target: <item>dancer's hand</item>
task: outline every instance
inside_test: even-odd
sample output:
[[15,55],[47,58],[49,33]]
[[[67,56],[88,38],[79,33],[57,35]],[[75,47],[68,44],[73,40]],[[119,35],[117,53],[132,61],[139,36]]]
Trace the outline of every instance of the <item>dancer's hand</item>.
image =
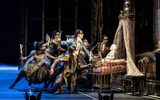
[[54,69],[50,69],[50,75],[53,75],[54,71]]
[[90,62],[88,65],[89,67],[93,65],[91,64]]
[[22,61],[27,60],[27,57],[20,56],[20,60]]

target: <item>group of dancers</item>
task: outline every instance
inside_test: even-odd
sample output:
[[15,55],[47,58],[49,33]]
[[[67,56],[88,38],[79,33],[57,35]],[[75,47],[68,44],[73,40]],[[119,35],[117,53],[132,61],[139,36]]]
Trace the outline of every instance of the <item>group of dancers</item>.
[[[33,84],[39,84],[44,82],[44,89],[48,88],[51,84],[51,88],[49,91],[50,93],[54,93],[58,90],[62,90],[62,87],[65,83],[72,94],[73,93],[76,92],[77,81],[79,76],[83,77],[83,69],[87,69],[87,73],[88,72],[92,65],[91,61],[93,56],[89,49],[89,44],[87,40],[83,38],[84,34],[82,30],[80,29],[76,29],[72,38],[65,40],[66,41],[61,40],[61,33],[58,31],[53,32],[52,37],[48,39],[45,43],[41,41],[35,41],[33,44],[34,50],[31,51],[29,55],[25,57],[21,56],[20,59],[25,62],[24,67],[22,67],[16,79],[13,83],[9,88],[12,89],[22,78],[26,78],[28,82],[29,88]],[[109,51],[108,39],[107,35],[102,38],[104,39],[99,47],[98,54],[104,57],[106,56]],[[65,44],[67,48],[62,48]]]

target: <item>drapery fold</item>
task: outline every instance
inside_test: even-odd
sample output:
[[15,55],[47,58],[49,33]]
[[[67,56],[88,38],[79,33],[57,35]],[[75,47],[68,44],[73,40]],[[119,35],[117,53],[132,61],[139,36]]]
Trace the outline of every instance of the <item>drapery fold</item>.
[[113,43],[117,45],[117,49],[116,53],[117,51],[115,58],[118,59],[126,59],[127,63],[127,74],[125,75],[130,76],[143,76],[143,75],[136,66],[135,63],[135,53],[134,42],[135,44],[134,38],[135,40],[134,31],[134,20],[129,18],[123,18],[119,20],[119,24],[117,30],[115,34]]

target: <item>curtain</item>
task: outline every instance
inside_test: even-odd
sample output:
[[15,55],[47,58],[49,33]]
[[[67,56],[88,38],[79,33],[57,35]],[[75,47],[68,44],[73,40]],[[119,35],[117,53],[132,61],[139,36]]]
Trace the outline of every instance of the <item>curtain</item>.
[[101,40],[102,36],[103,28],[103,0],[92,0],[92,14],[91,18],[92,16],[91,21],[91,41],[92,43],[90,44],[96,44],[96,42]]

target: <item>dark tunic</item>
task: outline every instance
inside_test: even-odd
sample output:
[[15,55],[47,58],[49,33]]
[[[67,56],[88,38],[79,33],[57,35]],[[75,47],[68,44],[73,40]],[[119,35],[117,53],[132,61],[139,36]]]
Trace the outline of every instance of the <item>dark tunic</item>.
[[58,44],[56,44],[52,42],[49,44],[49,53],[53,56],[57,57],[59,55]]

